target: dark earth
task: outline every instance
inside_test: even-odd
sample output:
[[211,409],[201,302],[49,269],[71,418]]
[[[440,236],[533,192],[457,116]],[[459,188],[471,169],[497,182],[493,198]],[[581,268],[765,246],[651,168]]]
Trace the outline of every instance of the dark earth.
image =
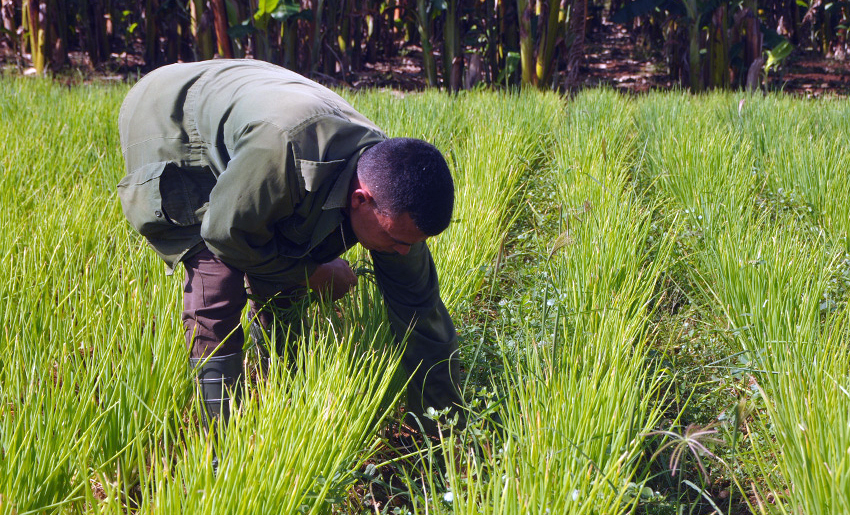
[[[675,79],[667,74],[664,63],[658,58],[643,56],[635,41],[635,37],[623,26],[604,21],[600,30],[588,34],[585,64],[582,75],[582,83],[587,86],[606,85],[632,92],[644,92],[652,90],[665,90],[676,86]],[[778,72],[772,72],[766,81],[765,88],[772,91],[779,90],[805,97],[837,96],[846,97],[850,94],[850,59],[824,58],[816,53],[795,50]]]

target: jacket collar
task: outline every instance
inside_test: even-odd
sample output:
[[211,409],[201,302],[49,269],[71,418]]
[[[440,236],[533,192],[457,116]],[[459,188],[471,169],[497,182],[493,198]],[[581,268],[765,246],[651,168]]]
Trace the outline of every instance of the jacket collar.
[[345,167],[336,180],[330,191],[326,200],[322,207],[323,210],[344,209],[347,207],[348,194],[351,182],[356,172],[357,163],[362,154],[368,147],[364,147],[351,157]]

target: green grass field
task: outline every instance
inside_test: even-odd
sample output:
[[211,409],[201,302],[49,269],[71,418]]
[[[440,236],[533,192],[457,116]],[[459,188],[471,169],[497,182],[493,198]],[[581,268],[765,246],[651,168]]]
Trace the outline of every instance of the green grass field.
[[[850,240],[850,103],[843,100],[810,101],[780,96],[657,94],[630,98],[608,90],[587,91],[572,99],[541,93],[398,94],[378,92],[349,95],[352,104],[393,136],[423,137],[444,150],[458,185],[455,223],[432,243],[444,297],[460,333],[471,424],[464,432],[444,423],[442,443],[397,451],[393,439],[399,350],[392,344],[374,285],[364,276],[355,293],[336,305],[311,307],[295,374],[276,366],[266,381],[249,380],[250,396],[217,445],[221,466],[212,472],[212,443],[200,426],[179,318],[182,271],[168,278],[161,263],[124,221],[114,188],[124,171],[117,136],[117,113],[127,86],[63,88],[43,80],[0,79],[0,513],[494,513],[529,514],[850,513]],[[494,412],[502,419],[501,431],[491,429]]]

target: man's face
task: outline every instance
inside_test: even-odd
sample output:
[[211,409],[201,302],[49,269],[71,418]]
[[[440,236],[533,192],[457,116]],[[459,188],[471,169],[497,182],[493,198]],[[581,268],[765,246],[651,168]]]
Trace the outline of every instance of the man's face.
[[393,217],[387,216],[378,211],[373,200],[369,199],[350,211],[350,217],[352,228],[360,244],[368,250],[405,255],[410,251],[412,245],[423,241],[428,237],[415,226],[413,221],[407,213]]

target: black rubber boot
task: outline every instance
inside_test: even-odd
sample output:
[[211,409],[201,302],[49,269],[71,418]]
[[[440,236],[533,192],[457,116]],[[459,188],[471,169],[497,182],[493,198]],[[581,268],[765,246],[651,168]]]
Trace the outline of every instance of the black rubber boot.
[[405,423],[417,430],[422,429],[428,436],[439,437],[438,422],[425,415],[429,412],[429,407],[439,411],[449,408],[448,416],[441,417],[445,435],[449,429],[444,424],[450,419],[456,419],[454,426],[457,431],[466,426],[466,414],[463,408],[464,404],[458,387],[460,380],[460,361],[456,352],[451,352],[447,359],[437,361],[425,353],[416,353],[417,349],[409,345],[402,364],[419,362],[418,367],[407,385],[407,413]]
[[297,358],[297,341],[300,333],[294,329],[292,325],[278,325],[275,331],[271,332],[264,329],[258,321],[254,319],[249,326],[249,337],[255,346],[258,357],[258,374],[263,378],[267,377],[272,357],[270,347],[274,346],[278,358],[283,358],[289,366],[293,366]]
[[241,398],[243,367],[243,352],[239,352],[227,355],[216,355],[206,358],[190,358],[190,364],[197,376],[197,381],[204,405],[202,412],[202,420],[207,430],[219,419],[224,426],[230,419],[231,406],[238,407]]

